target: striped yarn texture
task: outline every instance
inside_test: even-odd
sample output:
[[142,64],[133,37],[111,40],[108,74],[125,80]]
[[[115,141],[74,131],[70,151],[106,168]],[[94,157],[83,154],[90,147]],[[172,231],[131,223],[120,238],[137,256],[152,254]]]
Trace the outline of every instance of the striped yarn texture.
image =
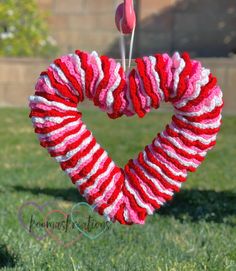
[[[166,202],[172,199],[174,193],[179,191],[182,184],[186,179],[188,171],[193,172],[200,165],[207,153],[216,143],[216,136],[220,129],[221,121],[221,113],[223,105],[222,94],[215,77],[196,60],[191,60],[187,53],[180,54],[176,53],[171,57],[165,53],[136,59],[136,68],[125,74],[120,64],[113,59],[103,56],[99,57],[96,52],[90,53],[77,51],[74,53],[57,59],[40,76],[35,87],[36,91],[34,95],[29,97],[31,110],[30,116],[41,145],[59,162],[61,167],[69,176],[80,192],[99,214],[103,215],[108,220],[125,224],[144,224],[147,215],[151,215]],[[118,167],[98,143],[81,119],[82,115],[78,110],[76,106],[86,98],[92,100],[94,104],[107,113],[110,118],[117,118],[123,115],[144,117],[152,108],[157,109],[162,101],[172,103],[175,112],[170,123],[163,132],[159,133],[153,141],[141,151],[136,159],[130,159],[123,169]]]

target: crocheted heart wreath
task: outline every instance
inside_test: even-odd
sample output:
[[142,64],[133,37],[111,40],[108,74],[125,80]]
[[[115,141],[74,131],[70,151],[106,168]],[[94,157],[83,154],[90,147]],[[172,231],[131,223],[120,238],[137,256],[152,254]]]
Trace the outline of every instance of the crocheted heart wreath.
[[[35,95],[30,97],[31,118],[41,144],[60,164],[62,169],[66,172],[90,205],[95,206],[95,210],[113,222],[118,221],[123,224],[144,224],[146,216],[151,214],[172,198],[174,193],[180,190],[181,185],[186,179],[188,171],[195,171],[204,159],[206,153],[216,144],[216,136],[221,126],[221,113],[223,105],[222,94],[215,77],[196,60],[191,60],[186,52],[180,56],[177,52],[171,57],[167,54],[161,54],[136,59],[137,67],[126,74],[119,63],[106,56],[99,57],[96,52],[91,53],[76,51],[75,54],[64,56],[56,60],[48,67],[47,71],[42,72],[37,82]],[[157,135],[150,145],[146,146],[136,159],[129,160],[123,169],[116,166],[105,150],[101,147],[82,121],[80,113],[77,108],[78,103],[86,98],[92,100],[95,106],[108,113],[109,118],[117,118],[123,115],[130,116],[137,114],[141,118],[153,108],[157,109],[162,101],[171,102],[175,111],[171,124],[167,125],[165,130]]]

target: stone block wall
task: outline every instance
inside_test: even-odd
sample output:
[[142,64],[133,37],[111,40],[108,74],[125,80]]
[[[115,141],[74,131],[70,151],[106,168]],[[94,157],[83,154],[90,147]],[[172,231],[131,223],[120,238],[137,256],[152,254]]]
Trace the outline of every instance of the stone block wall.
[[[28,96],[34,94],[34,86],[39,76],[40,72],[44,70],[50,64],[48,60],[24,58],[0,58],[0,106],[11,106],[26,107],[28,103]],[[236,114],[236,90],[235,92],[236,84],[236,58],[201,58],[200,61],[202,61],[204,66],[210,68],[213,74],[217,76],[219,84],[223,91],[225,104],[224,113]],[[163,108],[167,109],[171,107],[164,106]]]
[[[231,52],[236,52],[236,0],[134,0],[138,18],[138,23],[136,31],[135,48],[134,56],[146,54],[152,54],[157,52],[190,51],[192,56],[203,57],[227,56]],[[37,0],[39,7],[50,13],[49,22],[51,33],[58,43],[62,53],[67,53],[76,49],[86,50],[90,51],[95,50],[102,54],[106,53],[114,57],[119,58],[119,34],[115,27],[114,20],[115,10],[116,4],[122,1],[114,0]]]
[[[134,0],[138,18],[135,43],[135,56],[159,52],[189,51],[192,57],[207,56],[217,56],[222,58],[201,58],[206,67],[210,67],[217,76],[224,93],[225,107],[225,113],[236,113],[236,57],[225,58],[221,56],[226,56],[236,48],[236,0]],[[56,40],[60,49],[60,54],[67,54],[77,49],[90,51],[95,50],[101,54],[107,54],[113,57],[119,58],[119,35],[114,23],[115,6],[122,1],[112,0],[37,0],[40,8],[49,13],[48,20],[51,34]],[[44,60],[40,59],[8,58],[0,58],[0,105],[21,106],[26,106],[28,96],[33,93],[35,83],[41,71],[46,68],[53,59]]]

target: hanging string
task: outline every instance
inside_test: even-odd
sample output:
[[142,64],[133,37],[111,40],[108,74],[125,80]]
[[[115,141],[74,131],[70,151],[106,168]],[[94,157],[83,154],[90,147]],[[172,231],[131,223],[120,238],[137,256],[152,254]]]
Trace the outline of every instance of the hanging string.
[[126,71],[126,56],[125,43],[125,39],[122,28],[122,21],[120,21],[120,32],[121,30],[120,39],[120,49],[122,64],[122,68],[123,66],[124,71]]
[[130,43],[129,54],[129,59],[128,66],[129,70],[130,70],[132,58],[133,52],[134,41],[135,31],[135,26],[132,31],[131,39]]
[[[120,21],[120,27],[121,31],[120,38],[120,49],[122,64],[122,68],[123,66],[124,71],[126,71],[126,55],[125,42],[125,38],[122,29],[122,21]],[[132,31],[131,38],[129,46],[129,53],[128,66],[129,71],[131,67],[131,66],[133,51],[134,44],[135,30],[135,26]]]
[[[122,66],[125,72],[126,72],[126,53],[125,38],[125,34],[123,33],[122,24],[122,20],[120,20],[120,51]],[[130,70],[131,66],[133,51],[134,44],[135,30],[135,25],[132,31],[129,47],[129,53],[128,66],[128,70]],[[134,6],[133,0],[132,2],[133,6]]]

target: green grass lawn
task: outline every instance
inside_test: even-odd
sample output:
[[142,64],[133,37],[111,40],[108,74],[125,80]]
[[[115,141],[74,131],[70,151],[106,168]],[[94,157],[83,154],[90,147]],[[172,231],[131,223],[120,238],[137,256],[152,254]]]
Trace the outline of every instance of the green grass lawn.
[[[40,203],[53,200],[61,206],[70,206],[82,200],[77,190],[55,162],[39,144],[29,119],[27,109],[7,109],[0,109],[0,207],[0,270],[87,270],[102,271],[123,270],[165,271],[236,270],[236,117],[225,116],[216,147],[211,151],[196,173],[190,174],[180,193],[175,196],[174,200],[153,216],[149,217],[145,225],[128,227],[115,224],[99,238],[95,240],[91,240],[83,236],[72,246],[65,248],[49,237],[40,242],[31,237],[22,227],[18,220],[18,209],[25,201],[34,201]],[[135,117],[130,119],[124,118],[114,121],[107,118],[105,114],[95,109],[83,109],[84,120],[97,138],[99,143],[104,147],[119,166],[123,166],[127,160],[136,156],[169,121],[171,116],[169,113],[150,113],[146,118],[141,120]],[[79,231],[75,230],[74,237],[79,236]]]

